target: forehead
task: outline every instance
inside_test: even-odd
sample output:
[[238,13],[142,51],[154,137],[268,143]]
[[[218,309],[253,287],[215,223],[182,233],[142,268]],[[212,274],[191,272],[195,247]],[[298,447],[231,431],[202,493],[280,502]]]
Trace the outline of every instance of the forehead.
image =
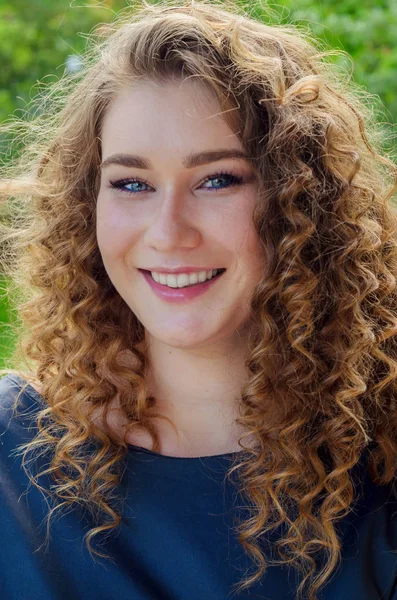
[[214,145],[219,148],[219,142],[238,148],[243,148],[234,130],[231,112],[235,115],[237,111],[229,110],[226,120],[224,109],[213,91],[196,79],[189,79],[184,81],[170,82],[161,84],[151,81],[140,82],[124,88],[113,98],[103,119],[101,135],[104,152],[131,150],[132,146],[139,144],[140,149],[151,149],[155,146],[167,148],[180,146],[203,147]]

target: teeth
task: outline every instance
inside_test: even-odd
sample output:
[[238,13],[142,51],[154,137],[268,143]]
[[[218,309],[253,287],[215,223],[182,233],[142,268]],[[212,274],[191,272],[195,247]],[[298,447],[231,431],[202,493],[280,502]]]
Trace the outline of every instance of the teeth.
[[176,275],[165,274],[161,274],[156,272],[151,272],[152,278],[158,283],[174,288],[179,288],[184,287],[195,284],[199,282],[203,282],[212,278],[219,272],[216,268],[215,270],[205,271],[198,272],[189,274],[183,273]]

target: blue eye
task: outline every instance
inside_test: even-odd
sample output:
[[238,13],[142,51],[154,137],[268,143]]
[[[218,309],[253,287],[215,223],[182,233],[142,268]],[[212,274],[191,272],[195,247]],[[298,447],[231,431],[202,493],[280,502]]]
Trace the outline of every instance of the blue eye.
[[[110,181],[110,186],[124,193],[136,195],[138,193],[148,191],[136,189],[136,186],[143,185],[149,185],[147,181],[134,178],[132,179],[125,179],[114,181]],[[229,172],[219,172],[211,175],[212,176],[207,177],[203,184],[215,180],[229,180],[229,185],[221,187],[209,187],[203,188],[215,191],[215,192],[230,187],[241,185],[244,181],[243,177],[235,175]]]
[[[221,173],[216,173],[208,177],[204,182],[205,183],[216,180],[229,179],[230,183],[225,187],[230,187],[242,184],[243,182],[243,177],[234,175],[233,173],[225,172],[219,172]],[[214,187],[204,189],[212,189],[216,191],[220,189],[224,189],[222,186],[221,188],[215,187]]]

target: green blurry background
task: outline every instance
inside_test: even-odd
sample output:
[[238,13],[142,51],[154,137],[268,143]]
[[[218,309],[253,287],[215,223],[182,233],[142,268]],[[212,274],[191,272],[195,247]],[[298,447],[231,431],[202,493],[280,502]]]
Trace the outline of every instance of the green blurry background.
[[[6,120],[16,109],[29,110],[27,103],[35,94],[35,85],[40,81],[51,81],[62,76],[65,70],[72,71],[78,68],[78,58],[86,43],[86,35],[98,22],[110,22],[116,12],[128,6],[127,0],[78,1],[58,0],[0,0],[0,122]],[[268,3],[282,21],[298,23],[307,27],[330,47],[344,50],[353,58],[351,62],[347,56],[335,56],[334,60],[346,69],[352,69],[354,81],[379,97],[384,107],[379,117],[384,122],[397,123],[397,0],[281,0]],[[0,301],[0,368],[4,368],[4,360],[9,354],[15,342],[6,324],[14,317],[8,304],[4,298]],[[253,16],[261,16],[265,0],[251,0],[241,4],[248,7]],[[5,290],[6,280],[0,276],[0,290]]]

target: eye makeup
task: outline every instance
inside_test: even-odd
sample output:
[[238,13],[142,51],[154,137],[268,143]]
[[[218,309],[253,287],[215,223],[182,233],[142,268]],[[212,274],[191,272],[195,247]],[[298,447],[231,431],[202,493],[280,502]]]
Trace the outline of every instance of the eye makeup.
[[[204,187],[201,189],[207,189],[212,192],[216,192],[233,187],[241,185],[248,182],[244,177],[227,170],[221,170],[210,175],[205,179],[201,185],[201,187],[206,183],[214,179],[229,179],[229,184],[223,187]],[[128,185],[138,184],[145,185],[150,185],[147,180],[136,178],[126,178],[118,180],[112,180],[109,182],[111,188],[118,190],[123,193],[134,195],[146,192],[146,190],[136,190],[134,191],[127,188]]]

